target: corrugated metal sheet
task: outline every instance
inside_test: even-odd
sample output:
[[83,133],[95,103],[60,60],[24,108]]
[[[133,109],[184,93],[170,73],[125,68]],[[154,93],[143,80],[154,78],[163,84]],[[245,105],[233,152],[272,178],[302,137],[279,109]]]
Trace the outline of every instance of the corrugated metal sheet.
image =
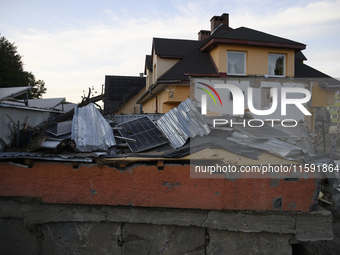
[[33,111],[44,112],[56,112],[55,110],[51,109],[44,109],[31,107],[27,107],[24,105],[20,105],[6,104],[1,101],[0,102],[0,107],[10,109],[10,108],[14,109],[25,110]]
[[309,135],[309,133],[308,129],[305,125],[299,124],[295,127],[284,127],[280,125],[275,125],[275,128],[279,129],[296,137],[295,139],[284,139],[284,141],[285,141],[296,146],[304,149],[309,151],[311,154],[315,154],[314,146]]
[[58,137],[66,134],[70,134],[72,129],[72,120],[68,120],[70,121],[67,121],[56,123],[55,124],[48,127],[44,128],[45,131],[53,135]]
[[258,121],[254,121],[251,125],[255,126],[259,126],[257,128],[251,127],[247,125],[247,121],[250,121],[248,120],[237,121],[241,122],[245,121],[246,125],[245,126],[241,125],[236,125],[234,126],[237,130],[242,132],[253,138],[294,138],[292,135],[276,128],[270,126],[266,124],[260,127],[260,126],[262,122]]
[[263,138],[258,139],[248,138],[244,139],[240,139],[238,135],[233,135],[233,137],[229,137],[226,139],[235,143],[251,147],[252,148],[263,150],[269,153],[289,160],[293,160],[309,153],[309,151],[303,149],[290,144],[279,140],[274,138],[262,139]]
[[[50,98],[46,99],[28,99],[28,107],[31,107],[43,109],[53,109],[65,99],[66,98]],[[1,102],[10,105],[21,106],[25,106],[23,100],[12,101],[8,101],[6,100]]]
[[164,115],[162,114],[134,114],[130,115],[116,115],[112,118],[109,119],[112,119],[118,124],[124,123],[128,121],[129,121],[146,116],[148,116],[152,121],[156,121]]
[[206,122],[190,98],[182,102],[178,107],[174,108],[168,112],[162,117],[157,121],[157,125],[166,136],[172,145],[175,149],[180,147],[184,145],[189,137],[201,136],[209,134],[211,131]]
[[4,152],[0,153],[0,159],[6,159],[25,158],[36,159],[54,161],[71,161],[84,162],[88,162],[88,163],[92,162],[92,158],[102,156],[95,153],[79,153],[57,154],[48,154],[44,153],[26,152]]
[[75,142],[78,150],[82,152],[101,151],[106,151],[112,146],[116,145],[116,144],[112,129],[108,122],[104,118],[96,108],[92,102],[88,105],[80,108],[76,107],[74,113],[72,125],[72,130],[71,137]]
[[56,110],[63,111],[67,112],[72,110],[73,109],[77,106],[77,104],[69,103],[65,103],[63,104],[61,106],[61,104],[55,107],[54,109]]
[[0,99],[6,98],[9,97],[15,97],[19,95],[24,93],[25,92],[30,90],[32,88],[30,87],[9,87],[5,88],[0,88]]

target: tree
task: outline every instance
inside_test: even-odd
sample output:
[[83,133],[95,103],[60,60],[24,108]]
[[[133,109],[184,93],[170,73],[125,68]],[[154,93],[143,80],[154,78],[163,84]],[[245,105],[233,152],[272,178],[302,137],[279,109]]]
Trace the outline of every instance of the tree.
[[31,72],[23,71],[23,64],[21,57],[17,51],[17,46],[14,45],[14,43],[10,43],[5,37],[1,36],[0,39],[0,87],[14,87],[31,86],[32,88],[29,94],[29,98],[41,98],[44,93],[46,93],[45,82],[41,80],[36,81],[34,76]]
[[31,86],[32,88],[28,95],[29,100],[30,99],[35,98],[41,98],[44,93],[46,93],[45,82],[42,80],[35,81],[35,76],[30,72],[25,72],[29,81],[28,86]]

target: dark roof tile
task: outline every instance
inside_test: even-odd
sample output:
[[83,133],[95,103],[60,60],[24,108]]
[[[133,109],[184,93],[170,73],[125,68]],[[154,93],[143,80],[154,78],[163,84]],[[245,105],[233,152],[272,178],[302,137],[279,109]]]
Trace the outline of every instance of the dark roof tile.
[[218,74],[210,56],[210,54],[206,52],[201,52],[198,48],[186,57],[177,63],[158,79],[160,80],[170,80],[174,79],[185,80],[189,80],[188,74]]
[[295,63],[295,77],[298,78],[329,78],[331,77],[311,67],[296,60]]
[[153,71],[152,65],[151,62],[151,55],[146,55],[145,64],[145,69],[144,73],[146,76],[146,69],[150,70],[148,71]]
[[154,38],[153,40],[155,52],[156,55],[161,56],[186,57],[184,56],[186,56],[194,50],[202,42],[194,40],[172,39],[158,38]]
[[295,59],[298,60],[307,60],[307,59],[304,54],[300,51],[299,51],[295,53]]
[[212,38],[232,39],[243,40],[255,41],[268,42],[278,43],[291,44],[297,44],[304,45],[304,44],[287,39],[266,33],[256,30],[245,27],[242,27],[232,30],[224,25],[222,25],[212,34]]
[[315,79],[317,80],[319,85],[322,89],[329,90],[340,90],[340,81],[332,77],[313,68],[296,60],[295,63],[295,78],[302,78]]
[[142,89],[145,88],[146,82],[146,78],[137,76],[119,76],[105,75],[105,93],[107,96],[104,102],[104,112],[106,113],[110,112],[114,112],[122,106]]

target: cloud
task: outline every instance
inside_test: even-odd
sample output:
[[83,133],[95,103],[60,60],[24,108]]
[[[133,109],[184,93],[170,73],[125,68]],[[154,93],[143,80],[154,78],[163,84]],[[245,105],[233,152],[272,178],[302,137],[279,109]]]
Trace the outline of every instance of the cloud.
[[[67,96],[67,100],[78,102],[81,92],[92,85],[99,86],[104,82],[105,75],[137,75],[144,71],[145,55],[151,54],[152,37],[180,38],[197,39],[199,17],[195,18],[196,23],[184,17],[175,17],[167,21],[160,19],[119,19],[112,17],[117,22],[111,26],[105,25],[99,25],[89,26],[81,29],[77,28],[47,32],[32,28],[24,32],[14,31],[12,37],[18,47],[18,51],[23,57],[26,70],[33,72],[37,79],[44,79],[47,89],[46,97],[54,97]],[[111,13],[106,10],[107,15]]]
[[[178,12],[174,14],[168,13],[153,15],[131,16],[127,13],[107,8],[102,9],[103,20],[85,22],[81,27],[69,26],[48,31],[34,27],[25,31],[12,31],[8,39],[16,43],[19,53],[24,56],[25,69],[34,73],[37,79],[44,79],[48,91],[46,97],[59,97],[66,96],[68,101],[79,102],[83,90],[93,86],[100,91],[106,75],[137,75],[144,70],[145,55],[151,54],[152,37],[192,39],[197,39],[197,33],[202,29],[210,29],[210,17],[229,11],[227,7],[231,7],[230,16],[230,24],[233,28],[244,26],[281,36],[307,44],[306,55],[308,59],[307,64],[336,77],[340,77],[339,53],[336,43],[330,44],[330,40],[339,39],[338,30],[340,15],[337,11],[340,7],[340,0],[336,1],[323,1],[311,3],[304,6],[293,6],[288,8],[272,9],[267,8],[265,12],[260,12],[261,6],[254,10],[244,9],[232,9],[233,4],[219,1],[213,1],[208,4],[204,1],[190,2],[172,1]],[[236,8],[240,8],[241,4],[235,4]]]

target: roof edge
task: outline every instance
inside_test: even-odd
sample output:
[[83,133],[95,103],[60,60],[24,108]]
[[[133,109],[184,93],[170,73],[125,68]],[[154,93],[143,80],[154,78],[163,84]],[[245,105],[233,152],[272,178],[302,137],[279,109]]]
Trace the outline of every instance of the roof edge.
[[302,50],[306,49],[306,45],[305,44],[295,43],[297,44],[269,42],[259,41],[249,40],[233,39],[213,38],[212,38],[205,44],[200,48],[201,51],[205,51],[216,44],[231,44],[248,45],[266,47],[284,48],[288,48],[298,50]]

